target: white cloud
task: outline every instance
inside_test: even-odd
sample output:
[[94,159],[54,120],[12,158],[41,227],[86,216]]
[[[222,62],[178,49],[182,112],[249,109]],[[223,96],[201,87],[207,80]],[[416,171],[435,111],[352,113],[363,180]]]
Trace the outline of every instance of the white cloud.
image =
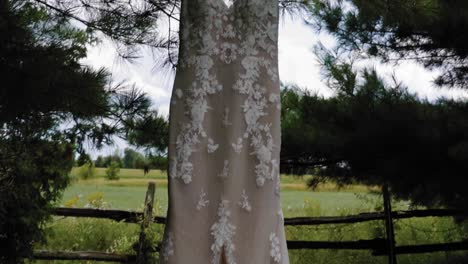
[[293,83],[325,96],[330,96],[333,92],[321,81],[320,68],[318,62],[312,51],[314,45],[319,41],[325,42],[330,41],[330,38],[324,35],[318,35],[309,27],[305,26],[301,19],[293,20],[289,17],[284,17],[280,25],[279,34],[279,67],[281,80],[286,83]]

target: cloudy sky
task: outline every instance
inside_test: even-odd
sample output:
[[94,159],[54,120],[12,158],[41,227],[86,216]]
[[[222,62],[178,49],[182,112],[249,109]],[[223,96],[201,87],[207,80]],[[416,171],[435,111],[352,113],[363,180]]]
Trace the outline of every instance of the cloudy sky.
[[[325,34],[318,34],[309,26],[305,25],[301,19],[292,19],[288,16],[281,18],[279,33],[279,61],[280,77],[283,82],[296,84],[303,88],[316,92],[324,96],[329,96],[334,93],[324,85],[320,75],[320,69],[312,50],[315,44],[321,42],[326,46],[331,48],[334,44],[334,38]],[[128,83],[135,84],[150,95],[161,114],[168,116],[170,98],[174,76],[174,73],[162,72],[155,69],[155,59],[149,51],[144,53],[141,59],[133,63],[126,62],[118,58],[111,43],[105,41],[98,46],[91,48],[88,57],[82,62],[97,67],[105,67],[111,71],[115,80],[124,80]],[[431,72],[416,64],[409,62],[404,62],[397,66],[380,64],[377,60],[370,62],[384,78],[389,78],[394,73],[398,80],[407,85],[412,92],[416,92],[420,97],[434,100],[440,97],[459,98],[468,98],[468,93],[454,89],[448,90],[434,87],[432,80],[437,76],[437,72]]]

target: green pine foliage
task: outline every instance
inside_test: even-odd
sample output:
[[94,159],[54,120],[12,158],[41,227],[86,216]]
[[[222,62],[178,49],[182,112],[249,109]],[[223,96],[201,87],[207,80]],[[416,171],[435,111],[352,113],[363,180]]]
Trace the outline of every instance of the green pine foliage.
[[86,142],[98,147],[111,143],[114,135],[124,137],[130,130],[136,130],[124,121],[149,113],[150,101],[147,96],[133,87],[129,88],[122,84],[112,86],[109,73],[104,69],[92,69],[81,64],[80,60],[86,57],[87,45],[94,43],[96,39],[92,31],[78,27],[67,14],[48,6],[49,1],[36,1],[4,0],[0,3],[0,77],[2,81],[0,88],[0,263],[21,263],[23,258],[31,256],[31,244],[42,240],[44,223],[49,219],[50,210],[70,181],[69,174],[74,162],[74,153],[81,153],[78,162],[84,164],[91,160],[83,152],[83,143]]
[[468,2],[464,0],[415,0],[411,1],[401,0],[345,0],[341,1],[327,0],[310,0],[309,5],[310,23],[320,30],[325,30],[336,37],[341,47],[345,47],[349,50],[363,52],[365,56],[373,56],[382,59],[386,62],[396,62],[404,60],[410,60],[418,62],[430,69],[439,69],[441,73],[435,84],[465,88],[468,83],[468,50],[466,46],[468,37],[465,33],[468,26]]
[[[419,99],[416,95],[412,94],[400,83],[385,83],[373,69],[355,70],[350,63],[346,63],[329,53],[325,52],[320,54],[325,76],[329,86],[337,93],[334,97],[327,98],[301,91],[293,87],[286,87],[282,92],[282,150],[281,157],[283,171],[295,173],[313,173],[321,175],[323,179],[332,178],[344,184],[358,182],[373,185],[378,185],[388,182],[394,195],[399,198],[411,201],[415,204],[437,207],[441,206],[468,209],[468,196],[466,190],[468,179],[465,173],[468,169],[468,103],[449,100],[440,100],[433,102]],[[310,182],[311,187],[318,183]]]
[[0,263],[20,263],[22,257],[31,255],[31,243],[43,240],[42,227],[49,218],[49,211],[54,202],[58,200],[69,181],[69,172],[73,165],[73,154],[76,143],[59,129],[58,121],[72,111],[79,116],[90,115],[89,109],[79,109],[76,105],[78,99],[70,97],[68,93],[74,93],[79,89],[97,96],[90,102],[99,102],[101,95],[95,92],[103,88],[104,73],[83,68],[76,61],[85,55],[84,50],[83,32],[72,29],[69,25],[47,15],[45,11],[29,4],[16,1],[0,1],[0,76],[3,82],[0,88],[0,243]]

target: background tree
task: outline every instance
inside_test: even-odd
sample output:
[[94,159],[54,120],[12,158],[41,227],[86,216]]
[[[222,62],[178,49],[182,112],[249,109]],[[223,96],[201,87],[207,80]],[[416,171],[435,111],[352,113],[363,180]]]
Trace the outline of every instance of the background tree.
[[73,164],[75,150],[83,154],[83,143],[88,142],[98,147],[112,142],[113,136],[118,135],[123,137],[131,127],[124,122],[132,116],[137,116],[150,106],[149,99],[133,87],[129,88],[122,84],[113,85],[109,74],[103,69],[94,70],[79,63],[86,55],[86,46],[96,40],[90,32],[76,27],[70,21],[68,17],[55,14],[33,1],[8,1],[2,0],[0,4],[0,76],[3,81],[0,90],[0,263],[20,263],[22,258],[30,256],[33,243],[42,240],[42,228],[49,217],[50,208],[60,197],[62,191],[69,182],[69,173]]
[[[40,227],[48,217],[48,211],[52,202],[56,200],[69,181],[68,174],[73,163],[74,142],[59,131],[58,120],[72,112],[80,116],[88,116],[95,113],[74,106],[75,100],[66,95],[62,88],[71,92],[76,88],[76,82],[82,83],[82,90],[97,96],[89,99],[91,103],[101,99],[100,89],[105,78],[104,72],[96,72],[82,67],[76,63],[77,59],[84,55],[83,50],[85,39],[81,33],[48,17],[44,11],[18,2],[1,1],[0,16],[0,75],[4,82],[0,89],[0,189],[0,262],[5,263],[18,263],[21,256],[30,254],[31,243],[42,238]],[[47,43],[40,41],[47,38],[51,41]],[[67,40],[68,44],[59,40]]]
[[151,110],[145,114],[127,121],[131,128],[128,130],[127,137],[128,142],[132,145],[145,150],[146,156],[138,157],[135,162],[135,167],[144,170],[145,175],[152,169],[166,170],[168,165],[167,158],[167,147],[169,143],[169,123],[167,119],[159,115],[157,111]]
[[123,168],[134,168],[138,167],[136,165],[137,160],[142,159],[144,159],[143,155],[140,153],[134,150],[129,148],[125,148],[124,151],[123,164]]
[[79,156],[77,160],[76,159],[76,164],[74,165],[79,166],[83,166],[81,165],[92,163],[91,156],[90,158],[89,154],[82,152]]
[[163,171],[167,170],[168,166],[168,160],[166,155],[158,155],[160,154],[154,155],[150,153],[149,153],[147,157],[147,161],[149,164],[150,168],[155,169],[161,170]]
[[137,117],[133,117],[125,122],[130,125],[127,134],[127,139],[129,143],[137,147],[142,148],[148,153],[157,154],[164,154],[167,150],[168,143],[169,137],[169,124],[167,119],[159,115],[157,111],[151,110],[142,115]]
[[107,167],[104,164],[104,160],[103,156],[99,155],[94,162],[95,166],[96,167],[100,168]]
[[441,100],[434,102],[419,99],[416,95],[409,93],[406,87],[397,82],[385,83],[373,69],[355,70],[352,63],[340,60],[335,54],[322,50],[320,56],[328,86],[335,90],[336,96],[327,98],[287,88],[282,91],[283,112],[282,135],[282,170],[287,171],[292,169],[296,173],[314,172],[326,179],[334,179],[341,183],[359,182],[371,185],[388,182],[397,197],[410,200],[414,203],[430,206],[446,206],[467,209],[468,197],[465,187],[468,182],[468,178],[465,173],[468,168],[468,103],[449,100]]

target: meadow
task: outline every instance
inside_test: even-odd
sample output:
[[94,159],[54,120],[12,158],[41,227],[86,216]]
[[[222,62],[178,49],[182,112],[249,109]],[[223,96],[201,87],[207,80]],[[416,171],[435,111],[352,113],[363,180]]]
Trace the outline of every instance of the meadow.
[[[109,181],[104,178],[104,169],[97,168],[95,177],[85,180],[77,179],[76,170],[72,170],[73,184],[65,191],[62,201],[56,206],[79,207],[95,207],[141,211],[148,181],[156,182],[156,193],[155,214],[164,216],[167,209],[167,181],[165,172],[154,170],[144,177],[142,170],[121,169],[119,180]],[[297,177],[281,175],[281,195],[284,217],[345,215],[382,210],[382,199],[377,186],[353,185],[342,187],[330,182],[322,184],[312,191],[307,188],[306,181],[311,176]],[[108,220],[55,217],[47,226],[47,243],[38,243],[35,248],[61,250],[94,250],[132,254],[132,246],[138,239],[139,225],[120,223]],[[395,222],[397,245],[450,242],[465,239],[468,232],[468,225],[457,224],[450,218],[426,218],[399,220]],[[330,241],[369,239],[385,236],[384,226],[381,220],[351,225],[329,225],[306,227],[286,227],[287,240],[307,240]],[[343,250],[289,250],[290,264],[315,263],[319,264],[350,263],[387,263],[386,257],[376,257],[367,251]],[[407,264],[466,263],[461,259],[467,255],[462,252],[438,253],[398,256],[398,262]],[[151,237],[155,243],[161,240],[163,226],[155,224],[151,228]],[[394,201],[393,205],[396,210],[410,209],[410,203],[403,201]],[[31,263],[92,263],[73,261],[34,261]]]

